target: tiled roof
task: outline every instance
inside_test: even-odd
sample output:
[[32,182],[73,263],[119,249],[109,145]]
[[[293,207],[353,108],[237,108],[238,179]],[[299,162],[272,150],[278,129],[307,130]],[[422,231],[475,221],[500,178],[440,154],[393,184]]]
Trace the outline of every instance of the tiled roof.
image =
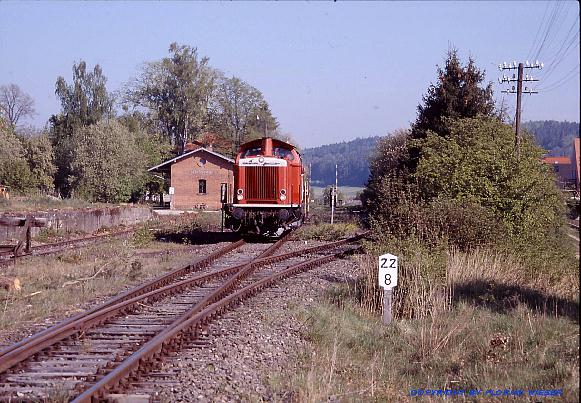
[[184,158],[196,153],[204,151],[216,156],[230,163],[234,163],[234,160],[228,158],[223,155],[205,148],[198,148],[169,160],[162,163],[158,165],[148,169],[149,172],[154,172],[160,168],[165,166],[170,165]]

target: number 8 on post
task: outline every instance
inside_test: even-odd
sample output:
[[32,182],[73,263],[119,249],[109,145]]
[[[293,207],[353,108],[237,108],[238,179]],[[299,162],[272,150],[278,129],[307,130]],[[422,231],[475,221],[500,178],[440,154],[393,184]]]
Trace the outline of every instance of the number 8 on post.
[[391,289],[397,285],[398,275],[398,257],[394,255],[390,254],[386,254],[379,256],[379,267],[378,276],[379,286],[385,289]]

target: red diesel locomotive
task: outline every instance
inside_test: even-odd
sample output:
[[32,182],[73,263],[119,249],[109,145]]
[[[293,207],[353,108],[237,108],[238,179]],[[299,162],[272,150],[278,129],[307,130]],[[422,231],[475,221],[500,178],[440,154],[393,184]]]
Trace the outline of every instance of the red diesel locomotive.
[[234,203],[224,205],[227,226],[235,231],[246,233],[253,233],[270,236],[276,236],[281,234],[287,229],[302,224],[305,193],[304,170],[300,155],[294,146],[279,140],[267,137],[248,142],[241,146],[234,165]]

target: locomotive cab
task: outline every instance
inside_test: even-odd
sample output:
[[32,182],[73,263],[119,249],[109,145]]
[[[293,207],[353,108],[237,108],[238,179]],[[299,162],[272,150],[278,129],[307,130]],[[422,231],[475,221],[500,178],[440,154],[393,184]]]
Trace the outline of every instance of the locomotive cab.
[[304,192],[304,173],[300,155],[293,145],[271,138],[263,138],[246,143],[241,146],[234,165],[234,203],[225,205],[227,226],[236,231],[269,235],[276,235],[293,226],[298,226],[302,221],[302,212]]

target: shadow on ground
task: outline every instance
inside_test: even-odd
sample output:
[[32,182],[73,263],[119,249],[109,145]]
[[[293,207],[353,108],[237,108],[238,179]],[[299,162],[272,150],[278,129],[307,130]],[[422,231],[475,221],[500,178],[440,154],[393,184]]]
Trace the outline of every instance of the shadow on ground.
[[508,313],[513,310],[519,305],[525,305],[530,309],[536,312],[555,317],[565,317],[575,322],[579,322],[579,302],[570,300],[552,295],[548,295],[532,288],[513,285],[508,285],[502,284],[492,281],[487,281],[477,280],[454,286],[453,300],[455,303],[462,302],[467,302],[475,306],[485,308],[498,313]]
[[[490,281],[477,280],[455,285],[452,300],[453,304],[466,303],[479,308],[487,309],[493,312],[504,314],[508,314],[520,305],[524,305],[532,311],[549,316],[566,318],[577,323],[579,322],[579,302],[549,294],[524,286],[508,285]],[[321,278],[332,283],[342,286],[330,293],[329,297],[330,301],[341,306],[346,298],[354,299],[360,303],[365,299],[367,303],[379,310],[381,306],[381,293],[369,291],[365,278],[353,279],[324,274]]]
[[156,241],[190,244],[195,245],[214,244],[224,242],[235,242],[241,238],[238,234],[231,232],[201,232],[194,232],[184,233],[180,232],[170,233],[159,233],[155,235]]
[[241,236],[240,234],[233,232],[209,231],[190,231],[186,232],[167,232],[157,233],[155,237],[157,241],[179,243],[196,245],[213,244],[224,242],[234,242],[239,240],[242,238],[248,243],[273,243],[281,238],[266,237],[258,235],[247,235]]

